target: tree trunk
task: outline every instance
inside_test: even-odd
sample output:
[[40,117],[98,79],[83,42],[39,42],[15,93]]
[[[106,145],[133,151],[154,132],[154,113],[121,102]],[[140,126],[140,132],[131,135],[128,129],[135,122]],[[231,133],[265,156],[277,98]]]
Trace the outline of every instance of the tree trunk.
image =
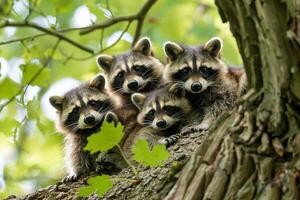
[[189,161],[183,170],[178,181],[165,199],[265,199],[300,199],[300,84],[300,1],[294,0],[259,0],[253,1],[227,0],[215,0],[223,21],[228,21],[232,32],[237,41],[238,46],[244,62],[249,82],[250,91],[237,102],[237,108],[230,113],[226,113],[217,121],[215,129],[210,131],[207,141],[201,145],[195,155],[197,162]]

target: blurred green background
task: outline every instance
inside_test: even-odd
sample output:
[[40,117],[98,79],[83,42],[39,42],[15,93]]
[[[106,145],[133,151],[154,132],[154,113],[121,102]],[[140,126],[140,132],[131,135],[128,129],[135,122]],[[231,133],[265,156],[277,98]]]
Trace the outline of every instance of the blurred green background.
[[[65,175],[63,159],[63,136],[56,132],[53,120],[56,114],[48,102],[48,97],[55,94],[59,95],[78,84],[78,81],[86,81],[100,71],[96,64],[94,55],[91,59],[89,54],[63,41],[60,42],[48,67],[42,72],[38,78],[16,96],[14,100],[0,111],[0,199],[11,194],[20,195],[25,194],[58,181]],[[214,36],[219,36],[225,41],[222,56],[226,63],[236,65],[241,65],[241,61],[236,44],[227,24],[222,23],[213,0],[158,0],[151,9],[146,18],[141,35],[150,37],[153,43],[155,54],[160,60],[165,61],[162,47],[164,42],[168,40],[186,44],[198,44],[203,43]],[[54,36],[45,36],[8,44],[2,44],[2,42],[38,34],[41,32],[28,28],[10,28],[0,28],[0,106],[17,93],[21,86],[25,85],[42,66],[46,59],[50,55],[57,40]],[[99,23],[113,16],[127,15],[136,13],[145,2],[144,0],[113,0],[109,1],[111,13],[107,9],[107,0],[37,0],[35,6],[33,11],[28,20],[36,23],[47,28],[58,29],[87,26],[93,23]],[[0,1],[0,24],[7,20],[23,22],[28,13],[29,0],[8,1]],[[101,30],[97,30],[89,34],[81,36],[75,31],[64,33],[68,37],[97,51],[101,48]],[[129,48],[135,29],[135,23],[133,23],[120,42],[104,53],[113,54],[124,52]],[[126,22],[105,29],[103,36],[103,48],[114,42],[126,26]],[[9,15],[6,13],[13,7]]]

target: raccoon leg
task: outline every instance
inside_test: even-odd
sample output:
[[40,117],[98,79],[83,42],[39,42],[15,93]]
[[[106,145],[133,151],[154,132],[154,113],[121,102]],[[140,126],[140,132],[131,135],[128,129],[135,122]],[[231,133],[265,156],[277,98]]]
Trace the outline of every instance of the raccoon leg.
[[158,142],[159,144],[163,144],[167,146],[167,147],[172,145],[176,143],[180,137],[180,134],[176,134],[174,135],[173,135],[169,137],[160,139]]

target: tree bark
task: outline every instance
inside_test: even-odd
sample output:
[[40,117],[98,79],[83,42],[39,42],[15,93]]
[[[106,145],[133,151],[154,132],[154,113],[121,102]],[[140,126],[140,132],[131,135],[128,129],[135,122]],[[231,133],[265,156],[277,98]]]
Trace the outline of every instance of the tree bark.
[[236,40],[245,65],[250,88],[247,94],[237,102],[237,108],[231,112],[223,115],[216,125],[216,128],[210,131],[208,139],[201,145],[195,155],[199,162],[189,161],[182,171],[179,179],[165,199],[273,199],[300,199],[300,119],[300,39],[300,2],[295,0],[259,0],[253,1],[227,0],[215,0],[224,23],[229,21],[231,30]]

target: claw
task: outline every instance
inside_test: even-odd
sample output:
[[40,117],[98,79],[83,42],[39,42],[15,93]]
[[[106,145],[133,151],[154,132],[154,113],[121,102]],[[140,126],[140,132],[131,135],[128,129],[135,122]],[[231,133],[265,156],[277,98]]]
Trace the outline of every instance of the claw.
[[63,178],[62,182],[64,183],[73,182],[77,181],[79,179],[79,175],[75,174],[71,174],[73,175],[69,175]]

